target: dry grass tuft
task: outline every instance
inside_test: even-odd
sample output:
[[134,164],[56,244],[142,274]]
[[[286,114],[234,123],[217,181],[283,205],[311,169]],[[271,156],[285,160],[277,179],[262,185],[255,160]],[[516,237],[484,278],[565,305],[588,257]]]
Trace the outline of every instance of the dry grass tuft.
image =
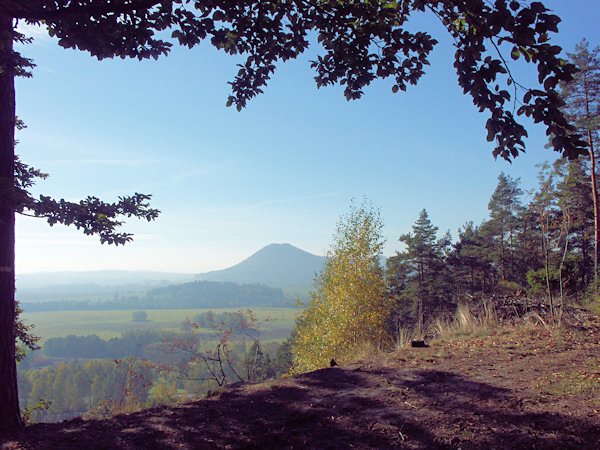
[[415,333],[412,329],[405,327],[399,329],[395,344],[396,349],[406,348],[410,346],[412,340],[416,339]]
[[430,329],[428,334],[432,335],[437,339],[443,340],[461,337],[471,336],[480,337],[489,335],[492,331],[499,326],[493,307],[486,307],[484,317],[476,317],[471,311],[468,305],[460,304],[454,317],[450,319],[437,319],[430,325]]

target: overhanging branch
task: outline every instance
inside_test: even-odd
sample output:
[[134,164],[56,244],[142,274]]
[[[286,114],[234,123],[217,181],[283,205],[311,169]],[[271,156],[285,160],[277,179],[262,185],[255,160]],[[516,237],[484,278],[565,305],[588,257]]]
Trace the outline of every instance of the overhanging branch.
[[22,1],[13,0],[12,4],[16,7],[7,7],[9,15],[14,19],[21,19],[35,22],[44,21],[51,21],[62,18],[81,15],[91,17],[103,16],[109,14],[122,14],[129,13],[140,10],[148,10],[155,6],[161,5],[166,6],[170,9],[172,6],[172,0],[134,0],[124,1],[119,4],[110,0],[102,2],[95,0],[91,0],[86,4],[80,4],[50,8],[42,3],[38,3],[34,8],[30,4],[24,5]]

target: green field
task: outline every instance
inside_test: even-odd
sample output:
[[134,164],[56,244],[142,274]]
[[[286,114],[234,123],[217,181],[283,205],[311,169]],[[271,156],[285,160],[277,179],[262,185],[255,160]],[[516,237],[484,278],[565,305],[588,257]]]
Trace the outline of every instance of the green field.
[[[60,311],[24,313],[23,317],[27,323],[35,325],[34,334],[41,337],[42,341],[54,337],[63,337],[70,335],[85,336],[95,334],[104,339],[108,339],[121,336],[122,332],[134,330],[162,330],[179,331],[182,323],[186,318],[191,318],[209,309],[173,309],[171,310],[146,310],[148,320],[144,322],[133,322],[132,317],[133,310],[81,311]],[[265,337],[272,339],[283,339],[288,336],[293,327],[298,308],[253,308],[252,310],[260,324],[261,333],[265,331]],[[214,313],[240,311],[239,308],[216,309],[210,308]]]

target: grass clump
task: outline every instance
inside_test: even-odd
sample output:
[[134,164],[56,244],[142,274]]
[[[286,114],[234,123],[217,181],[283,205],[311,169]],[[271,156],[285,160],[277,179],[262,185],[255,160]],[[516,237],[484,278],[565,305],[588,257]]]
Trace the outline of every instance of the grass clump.
[[435,340],[448,340],[468,338],[481,338],[490,336],[499,325],[492,308],[486,308],[484,316],[478,316],[474,315],[467,304],[460,304],[455,315],[451,319],[443,318],[438,318],[431,324],[429,334],[433,336]]

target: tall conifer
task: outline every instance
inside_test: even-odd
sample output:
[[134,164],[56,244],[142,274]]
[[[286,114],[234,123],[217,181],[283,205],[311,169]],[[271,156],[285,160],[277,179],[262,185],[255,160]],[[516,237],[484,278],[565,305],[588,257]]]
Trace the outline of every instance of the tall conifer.
[[598,293],[598,259],[600,236],[600,218],[596,162],[596,155],[598,140],[598,131],[600,127],[600,45],[590,50],[588,41],[584,39],[576,46],[576,53],[567,53],[570,60],[579,70],[568,83],[561,83],[561,95],[565,103],[566,116],[574,123],[578,130],[587,140],[589,164],[589,181],[593,203],[594,221],[594,252],[593,256],[594,270],[595,292]]
[[515,258],[515,242],[519,227],[518,215],[522,211],[520,178],[513,179],[508,175],[501,173],[498,178],[498,184],[488,204],[490,218],[482,226],[482,233],[490,242],[490,252],[500,272],[500,276],[503,281],[514,281],[518,280],[517,271],[517,266]]
[[413,232],[401,235],[399,241],[406,245],[406,249],[389,259],[393,261],[388,263],[388,279],[402,279],[396,275],[401,272],[406,274],[406,283],[401,295],[401,302],[412,306],[412,313],[416,326],[417,335],[423,333],[426,319],[444,310],[451,302],[451,284],[446,264],[446,257],[449,250],[451,238],[448,231],[442,238],[437,238],[438,228],[431,223],[427,211],[423,209],[414,225],[412,226]]

